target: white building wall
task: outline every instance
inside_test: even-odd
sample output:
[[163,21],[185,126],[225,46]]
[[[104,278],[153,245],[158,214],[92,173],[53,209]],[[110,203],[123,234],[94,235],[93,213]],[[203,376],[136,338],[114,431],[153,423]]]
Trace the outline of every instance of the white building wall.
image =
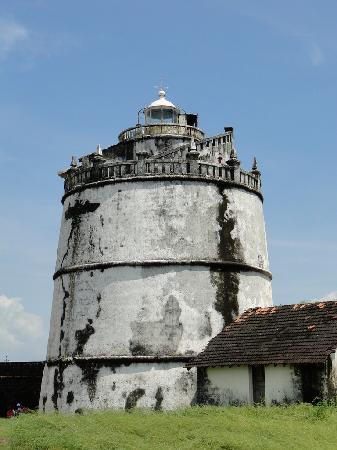
[[265,367],[265,401],[266,405],[274,404],[291,403],[301,401],[301,386],[300,375],[296,373],[294,366],[290,365],[269,365]]
[[330,362],[331,366],[330,370],[326,370],[326,381],[324,385],[324,391],[325,397],[329,398],[333,398],[337,399],[337,350],[330,354]]
[[252,402],[252,397],[251,376],[249,366],[236,366],[234,367],[211,367],[206,369],[206,378],[202,387],[203,391],[204,402],[223,406],[245,404]]

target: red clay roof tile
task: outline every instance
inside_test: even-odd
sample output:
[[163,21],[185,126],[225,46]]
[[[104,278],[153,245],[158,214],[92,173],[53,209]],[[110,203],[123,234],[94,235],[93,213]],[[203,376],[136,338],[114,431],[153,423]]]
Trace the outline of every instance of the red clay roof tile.
[[288,363],[314,363],[326,361],[328,355],[337,348],[337,301],[322,302],[255,308],[247,310],[210,341],[205,350],[187,364],[187,367],[198,367],[253,364]]

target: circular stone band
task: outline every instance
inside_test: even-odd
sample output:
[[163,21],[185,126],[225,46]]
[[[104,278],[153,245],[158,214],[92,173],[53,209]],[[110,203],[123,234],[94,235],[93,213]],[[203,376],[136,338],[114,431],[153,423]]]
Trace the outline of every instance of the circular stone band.
[[121,178],[116,178],[104,180],[95,181],[90,183],[83,184],[73,188],[67,192],[63,195],[61,201],[63,205],[66,198],[71,195],[75,193],[80,192],[86,189],[99,187],[111,184],[126,182],[149,181],[154,181],[161,180],[167,181],[171,180],[188,181],[200,181],[208,183],[213,183],[218,184],[225,187],[229,187],[240,188],[253,193],[257,195],[263,203],[263,196],[261,192],[255,189],[244,184],[233,181],[221,179],[222,178],[214,178],[201,175],[150,175],[146,176],[132,176]]
[[61,268],[54,273],[53,280],[57,279],[60,276],[70,273],[97,270],[102,270],[114,267],[126,267],[149,266],[177,266],[181,265],[190,266],[207,266],[216,269],[224,269],[228,272],[231,268],[235,271],[254,272],[260,273],[272,280],[272,273],[261,268],[240,262],[227,261],[197,260],[152,260],[140,261],[134,260],[132,261],[116,261],[93,263],[72,266]]
[[187,362],[196,356],[196,354],[184,356],[182,355],[172,355],[168,356],[164,355],[151,355],[129,356],[92,356],[86,357],[76,356],[48,359],[44,362],[49,366],[56,365],[61,363],[67,365],[74,363],[103,363],[125,364],[150,362]]

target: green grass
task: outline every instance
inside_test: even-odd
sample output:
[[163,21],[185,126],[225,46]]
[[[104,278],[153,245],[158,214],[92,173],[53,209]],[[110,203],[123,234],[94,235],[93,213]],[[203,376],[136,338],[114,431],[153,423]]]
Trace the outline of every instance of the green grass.
[[323,405],[314,407],[310,405],[295,405],[297,406],[259,407],[230,407],[226,408],[210,407],[196,407],[175,412],[154,412],[134,411],[130,413],[109,411],[85,413],[84,415],[32,414],[9,420],[0,419],[0,449],[17,449],[151,449],[288,449],[337,449],[337,407]]

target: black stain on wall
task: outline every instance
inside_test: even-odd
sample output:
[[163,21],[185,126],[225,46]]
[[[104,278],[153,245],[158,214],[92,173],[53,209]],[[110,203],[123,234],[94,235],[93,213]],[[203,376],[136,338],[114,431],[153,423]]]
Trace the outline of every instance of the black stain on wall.
[[92,203],[88,201],[83,202],[83,201],[77,199],[72,207],[70,204],[65,212],[65,220],[71,220],[71,229],[68,237],[67,244],[67,249],[62,259],[61,264],[61,268],[71,249],[72,251],[72,260],[73,260],[77,250],[78,244],[80,240],[80,232],[81,216],[88,213],[94,212],[100,205],[100,203]]
[[69,291],[65,289],[63,277],[61,275],[61,284],[63,293],[62,306],[62,312],[60,324],[60,330],[59,349],[59,358],[61,355],[61,344],[64,338],[64,334],[63,326],[66,314],[67,300],[69,297]]
[[43,408],[43,412],[45,412],[45,407],[47,400],[47,396],[43,396],[42,400]]
[[89,228],[89,240],[88,238],[89,247],[88,251],[91,253],[94,252],[95,247],[94,238],[94,229],[91,225]]
[[90,203],[88,200],[84,202],[80,200],[76,200],[74,206],[69,205],[65,213],[65,219],[67,220],[77,218],[81,215],[91,212],[94,212],[100,205],[100,203]]
[[101,309],[102,311],[100,303],[102,298],[100,293],[99,292],[97,296],[96,299],[97,297],[98,308],[96,314],[96,318],[100,318],[99,317],[101,313]]
[[164,306],[163,317],[160,321],[135,321],[131,322],[132,338],[130,342],[130,350],[133,356],[160,354],[172,354],[176,353],[178,347],[183,333],[183,326],[180,321],[181,309],[178,300],[171,294]]
[[235,237],[233,238],[231,234],[234,229],[236,225],[236,218],[231,211],[229,207],[230,203],[227,196],[224,192],[224,189],[219,188],[222,199],[219,204],[218,215],[217,220],[220,226],[219,235],[218,255],[221,260],[240,262],[243,262],[242,250],[242,246],[239,238]]
[[88,319],[88,321],[84,329],[75,331],[75,339],[77,340],[77,344],[76,348],[75,353],[79,355],[83,354],[83,350],[85,345],[89,339],[91,335],[95,333],[95,329],[92,325],[92,319]]
[[207,368],[197,368],[197,386],[196,403],[200,405],[219,405],[220,401],[218,397],[211,387],[210,382],[207,375]]
[[106,363],[102,361],[98,361],[78,360],[74,360],[75,364],[81,369],[82,375],[81,382],[86,385],[89,398],[90,402],[93,401],[96,394],[97,382],[97,378],[100,368],[106,366]]
[[67,398],[66,400],[67,404],[71,405],[73,403],[74,399],[74,395],[73,391],[69,391],[67,394]]
[[[224,320],[224,325],[230,323],[239,312],[238,298],[239,286],[239,274],[233,271],[231,272],[220,269],[211,270],[211,282],[216,288],[216,299],[214,307],[222,316]],[[237,221],[235,215],[231,212],[229,207],[230,203],[228,198],[223,188],[219,188],[222,199],[219,204],[218,219],[217,219],[220,226],[219,234],[218,255],[219,259],[225,261],[240,262],[244,262],[242,245],[238,237],[233,237],[231,233],[237,225]]]
[[60,322],[60,328],[59,351],[59,357],[61,357],[62,349],[62,344],[64,353],[67,351],[68,339],[66,339],[68,335],[67,331],[68,327],[66,327],[66,332],[64,329],[64,323],[66,318],[67,310],[69,315],[72,307],[72,301],[74,296],[75,284],[75,274],[69,274],[69,285],[67,290],[64,282],[63,276],[61,276],[61,287],[63,292],[62,305],[62,312]]
[[200,325],[199,330],[199,335],[200,339],[203,339],[205,337],[211,337],[212,335],[212,330],[210,314],[207,310],[204,314],[204,320],[202,324]]
[[129,394],[126,399],[125,406],[125,410],[129,410],[135,408],[137,404],[137,402],[141,397],[145,395],[145,390],[141,388],[138,388],[129,393]]
[[147,347],[146,347],[142,345],[138,342],[137,343],[133,340],[131,340],[130,343],[130,350],[133,356],[139,356],[146,355],[147,353]]
[[54,406],[54,410],[58,410],[58,399],[61,398],[64,387],[64,382],[63,378],[64,366],[60,363],[59,366],[55,368],[54,372],[53,385],[53,393],[51,398]]
[[216,288],[216,300],[214,306],[217,312],[219,312],[222,316],[224,321],[224,325],[228,324],[238,315],[239,309],[238,301],[239,283],[239,275],[234,272],[226,272],[222,270],[211,270],[211,282]]
[[82,382],[86,384],[87,386],[87,390],[90,401],[92,402],[96,394],[97,380],[97,376],[100,369],[97,365],[93,364],[89,364],[87,365],[82,367]]
[[104,255],[103,248],[102,250],[101,243],[101,237],[99,237],[99,251],[102,257]]
[[158,411],[162,409],[162,402],[164,398],[163,395],[162,389],[163,388],[159,387],[158,388],[155,395],[156,402],[154,407],[155,408],[153,409]]

